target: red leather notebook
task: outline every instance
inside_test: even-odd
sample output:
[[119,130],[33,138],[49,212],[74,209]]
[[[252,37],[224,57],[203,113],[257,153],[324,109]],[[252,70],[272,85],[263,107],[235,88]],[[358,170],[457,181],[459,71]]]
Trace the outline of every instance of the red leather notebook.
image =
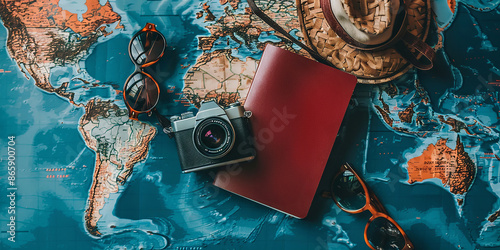
[[245,109],[254,113],[250,119],[256,145],[257,155],[253,161],[240,164],[241,167],[221,167],[216,176],[214,185],[295,217],[304,219],[307,215],[349,102],[357,80],[354,76],[277,47],[271,45],[267,45],[260,62],[244,105]]

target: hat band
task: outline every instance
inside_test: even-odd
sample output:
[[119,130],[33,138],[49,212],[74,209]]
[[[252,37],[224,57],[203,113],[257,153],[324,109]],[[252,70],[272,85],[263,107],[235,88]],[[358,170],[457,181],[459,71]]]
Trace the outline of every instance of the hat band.
[[405,26],[407,25],[407,16],[406,7],[402,8],[402,13],[397,16],[395,24],[397,28],[396,32],[393,31],[393,34],[389,40],[380,44],[374,45],[370,45],[358,42],[348,34],[339,22],[335,16],[333,12],[330,0],[320,0],[320,6],[323,12],[324,17],[327,22],[335,33],[350,46],[360,50],[368,51],[372,51],[383,50],[395,45],[406,32]]

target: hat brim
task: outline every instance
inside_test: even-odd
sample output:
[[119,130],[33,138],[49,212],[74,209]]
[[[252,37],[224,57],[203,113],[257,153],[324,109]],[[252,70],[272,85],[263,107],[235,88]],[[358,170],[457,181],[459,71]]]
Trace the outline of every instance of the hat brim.
[[[325,19],[320,4],[320,0],[296,0],[297,4],[297,12],[303,35],[307,45],[331,62],[338,68],[354,75],[358,78],[358,83],[373,84],[377,84],[387,82],[395,79],[407,72],[412,66],[393,48],[377,51],[372,51],[360,50],[350,46],[339,37],[330,27],[328,23]],[[408,24],[406,30],[410,33],[425,41],[429,32],[431,7],[430,0],[406,0]]]

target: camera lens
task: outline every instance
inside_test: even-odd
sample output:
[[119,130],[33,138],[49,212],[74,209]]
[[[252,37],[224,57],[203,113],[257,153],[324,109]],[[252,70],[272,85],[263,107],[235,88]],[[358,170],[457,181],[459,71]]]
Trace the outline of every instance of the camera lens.
[[195,128],[194,137],[195,146],[198,151],[207,157],[213,159],[222,157],[228,153],[231,149],[234,143],[234,131],[231,125],[225,120],[216,117],[212,117],[204,120]]
[[223,126],[222,128],[219,124],[213,123],[215,124],[210,124],[204,128],[201,132],[201,143],[208,148],[215,149],[219,148],[223,143],[225,140],[226,136]]

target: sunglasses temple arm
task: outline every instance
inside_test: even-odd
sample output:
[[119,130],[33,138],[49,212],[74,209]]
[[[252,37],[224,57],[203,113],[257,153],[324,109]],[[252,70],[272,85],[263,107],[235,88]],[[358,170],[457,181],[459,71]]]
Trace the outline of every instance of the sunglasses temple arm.
[[159,113],[156,109],[153,109],[153,112],[157,118],[161,125],[163,129],[163,132],[167,134],[170,137],[168,138],[173,138],[173,134],[171,125],[171,121]]

